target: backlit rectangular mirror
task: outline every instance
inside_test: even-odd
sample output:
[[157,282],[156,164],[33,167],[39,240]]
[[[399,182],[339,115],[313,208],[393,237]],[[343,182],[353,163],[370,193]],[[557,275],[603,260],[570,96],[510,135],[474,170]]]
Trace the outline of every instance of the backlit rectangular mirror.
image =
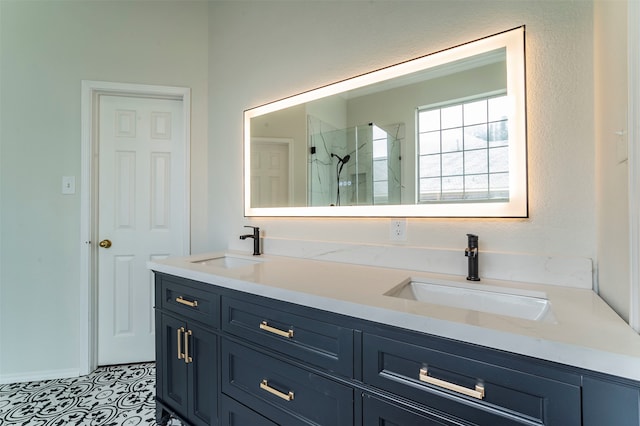
[[514,29],[247,110],[244,114],[244,156],[245,216],[460,217],[528,217],[525,88],[524,27]]

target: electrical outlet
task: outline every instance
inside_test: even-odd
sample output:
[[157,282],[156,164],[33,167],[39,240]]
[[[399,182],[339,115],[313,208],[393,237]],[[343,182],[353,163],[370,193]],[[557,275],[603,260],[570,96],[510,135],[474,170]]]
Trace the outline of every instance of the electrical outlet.
[[392,219],[390,225],[390,241],[406,241],[406,219]]

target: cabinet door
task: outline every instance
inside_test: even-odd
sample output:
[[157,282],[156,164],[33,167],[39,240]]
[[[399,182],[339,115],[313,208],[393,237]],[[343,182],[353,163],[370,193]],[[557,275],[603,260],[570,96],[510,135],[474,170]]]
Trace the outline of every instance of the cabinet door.
[[217,394],[218,380],[217,367],[218,363],[217,336],[203,328],[191,323],[187,323],[187,328],[185,344],[185,356],[189,358],[187,363],[188,397],[188,418],[196,426],[207,426],[216,424],[218,411],[217,404]]
[[635,382],[635,386],[589,377],[583,377],[583,426],[590,426],[612,425],[621,426],[638,426],[640,423],[640,389]]
[[163,400],[161,401],[181,415],[185,415],[187,411],[188,392],[187,381],[187,364],[180,358],[178,349],[182,349],[186,327],[185,322],[163,313],[157,313],[157,332],[159,335],[159,344],[157,348],[156,360],[157,368],[157,396]]
[[462,424],[427,414],[419,414],[400,407],[372,396],[365,394],[363,397],[363,426],[413,426],[417,425],[424,426],[461,426]]

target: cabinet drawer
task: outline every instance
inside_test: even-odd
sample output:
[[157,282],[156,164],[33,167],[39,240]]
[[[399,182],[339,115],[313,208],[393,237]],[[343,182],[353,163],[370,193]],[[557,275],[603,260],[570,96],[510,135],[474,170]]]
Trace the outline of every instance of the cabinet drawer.
[[221,403],[220,426],[278,426],[277,424],[260,415],[254,411],[232,399],[224,395],[221,395]]
[[353,378],[353,353],[354,349],[353,329],[272,308],[268,306],[250,303],[227,297],[222,297],[222,327],[225,331],[265,347],[302,361]]
[[298,418],[305,424],[336,426],[353,425],[353,389],[308,371],[278,360],[234,342],[223,339],[222,344],[222,392],[256,411],[260,414],[279,424],[299,424],[291,418]]
[[206,291],[201,288],[205,286],[198,282],[200,289],[190,285],[188,280],[173,279],[167,276],[162,276],[157,279],[160,280],[160,286],[155,289],[160,292],[160,305],[162,309],[176,313],[184,317],[198,321],[219,329],[220,321],[219,309],[220,303],[220,298],[217,293]]
[[363,378],[366,383],[402,396],[441,412],[450,413],[466,421],[481,425],[496,425],[538,424],[564,426],[580,425],[580,390],[578,386],[549,379],[450,353],[460,353],[461,349],[452,343],[449,351],[444,351],[402,342],[366,333],[363,337]]
[[467,426],[460,423],[436,416],[425,413],[418,413],[410,411],[404,408],[369,395],[363,394],[363,426],[413,426],[417,425],[424,426]]

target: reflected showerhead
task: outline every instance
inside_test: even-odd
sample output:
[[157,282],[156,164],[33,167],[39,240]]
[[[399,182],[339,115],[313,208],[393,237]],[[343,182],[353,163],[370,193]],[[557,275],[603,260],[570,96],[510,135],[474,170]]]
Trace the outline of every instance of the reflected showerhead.
[[339,206],[340,204],[340,175],[344,166],[350,159],[350,155],[348,154],[341,158],[341,157],[331,152],[331,158],[335,157],[339,160],[336,165],[337,184],[336,191],[336,205]]
[[345,164],[346,163],[350,160],[350,155],[348,155],[348,154],[341,158],[341,157],[336,154],[332,153],[331,152],[331,157],[335,157],[338,159],[339,163]]

